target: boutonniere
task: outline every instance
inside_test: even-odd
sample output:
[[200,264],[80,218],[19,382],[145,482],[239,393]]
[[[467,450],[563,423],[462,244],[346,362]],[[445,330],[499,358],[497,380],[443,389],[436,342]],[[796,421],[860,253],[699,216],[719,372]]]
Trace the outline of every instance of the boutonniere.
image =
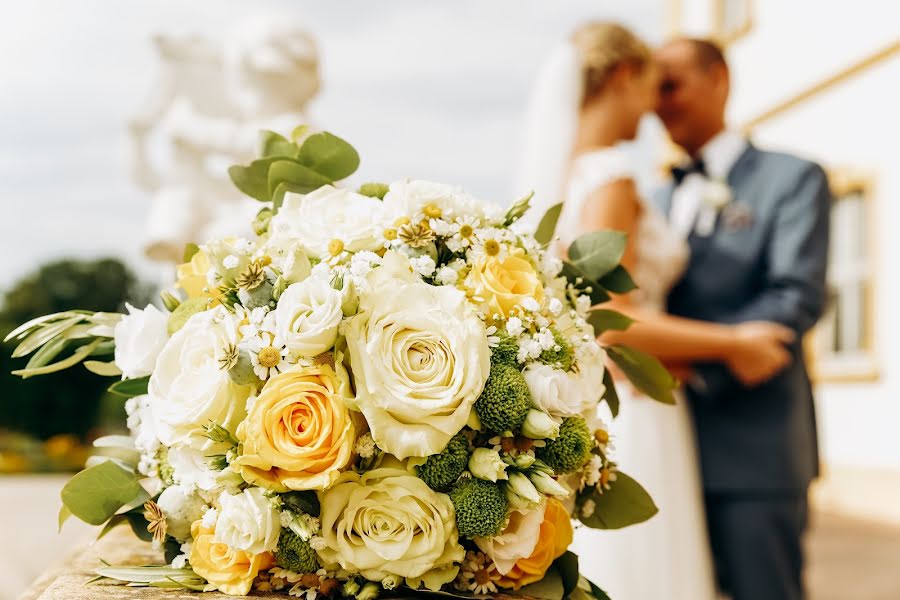
[[711,178],[706,180],[701,197],[702,204],[697,219],[695,231],[699,236],[708,236],[712,234],[717,219],[720,212],[732,203],[733,195],[730,187],[724,180]]
[[724,228],[729,231],[736,231],[750,228],[754,222],[754,214],[751,208],[745,204],[740,202],[732,202],[722,210],[722,219]]

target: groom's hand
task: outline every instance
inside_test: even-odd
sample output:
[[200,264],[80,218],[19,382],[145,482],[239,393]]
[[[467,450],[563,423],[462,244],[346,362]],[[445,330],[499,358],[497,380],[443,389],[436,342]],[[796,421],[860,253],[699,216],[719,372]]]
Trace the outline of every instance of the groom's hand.
[[725,364],[745,387],[755,387],[769,380],[792,363],[792,356],[787,346],[794,342],[796,335],[793,330],[772,322],[754,321],[735,325],[735,347]]

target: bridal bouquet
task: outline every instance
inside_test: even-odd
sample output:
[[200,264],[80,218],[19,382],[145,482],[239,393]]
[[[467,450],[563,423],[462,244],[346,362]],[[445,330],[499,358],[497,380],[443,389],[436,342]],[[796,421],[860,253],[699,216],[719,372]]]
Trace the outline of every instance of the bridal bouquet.
[[355,171],[360,158],[351,146],[336,136],[297,129],[289,138],[265,131],[261,159],[229,170],[236,187],[264,204],[254,223],[257,237],[216,239],[188,248],[174,289],[161,294],[165,309],[128,307],[128,315],[71,311],[35,319],[9,334],[21,341],[15,355],[34,355],[19,375],[28,377],[82,364],[98,375],[117,378],[109,390],[124,397],[131,435],[97,439],[97,455],[63,488],[60,524],[71,515],[107,530],[126,522],[144,539],[164,548],[168,565],[156,567],[103,567],[98,577],[140,584],[238,594],[277,590],[293,596],[372,599],[384,592],[440,591],[458,597],[483,597],[502,593],[549,600],[606,598],[601,589],[578,575],[577,557],[566,550],[573,538],[572,518],[591,528],[616,528],[649,519],[657,510],[642,488],[614,466],[608,431],[595,414],[602,400],[615,412],[618,402],[605,360],[612,360],[636,387],[660,401],[671,402],[672,379],[655,360],[624,346],[601,347],[596,338],[605,330],[627,328],[628,318],[596,305],[634,286],[619,265],[625,238],[616,232],[595,232],[574,242],[564,263],[547,249],[560,207],[551,209],[535,235],[522,233],[513,225],[528,208],[528,197],[505,211],[447,185],[414,180],[364,185],[357,191],[333,185]]

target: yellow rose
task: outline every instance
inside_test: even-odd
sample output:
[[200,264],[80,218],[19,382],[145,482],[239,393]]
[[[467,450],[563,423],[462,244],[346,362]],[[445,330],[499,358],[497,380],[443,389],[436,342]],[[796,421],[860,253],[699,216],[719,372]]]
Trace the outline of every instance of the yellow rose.
[[556,499],[550,498],[547,503],[546,509],[535,549],[529,557],[518,560],[510,571],[501,577],[497,582],[501,587],[510,588],[517,590],[524,586],[541,580],[552,563],[564,553],[573,540],[573,530],[569,514],[564,506]]
[[189,298],[209,298],[213,300],[210,306],[218,304],[221,298],[221,293],[216,287],[210,288],[207,279],[207,274],[211,267],[210,258],[202,251],[197,251],[189,261],[176,267],[176,286],[182,288]]
[[544,298],[544,291],[538,275],[531,263],[524,256],[524,251],[514,250],[503,258],[496,256],[487,256],[474,265],[469,275],[469,279],[473,295],[482,299],[489,309],[491,315],[496,313],[507,318],[515,308],[520,307],[523,301],[530,297],[542,305]]
[[215,528],[202,527],[202,521],[195,521],[190,528],[193,540],[189,561],[192,569],[220,591],[228,595],[245,596],[249,593],[251,586],[259,571],[269,569],[275,566],[274,556],[269,552],[252,555],[244,551],[234,549],[223,543],[215,542]]
[[353,418],[342,393],[348,387],[329,365],[320,365],[284,372],[269,380],[235,434],[243,444],[242,455],[231,464],[247,482],[280,492],[292,490],[323,490],[331,485],[350,461],[357,431]]

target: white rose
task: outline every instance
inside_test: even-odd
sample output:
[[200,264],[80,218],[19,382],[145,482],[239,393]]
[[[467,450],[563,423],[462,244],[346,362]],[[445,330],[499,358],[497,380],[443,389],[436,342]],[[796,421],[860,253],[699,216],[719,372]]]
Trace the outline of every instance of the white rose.
[[172,485],[164,490],[158,498],[157,503],[165,516],[167,527],[167,533],[179,541],[185,541],[190,539],[190,529],[193,522],[202,518],[206,503],[191,488],[178,485]]
[[382,203],[378,200],[348,190],[326,185],[306,195],[286,193],[281,210],[270,220],[271,244],[286,247],[291,241],[300,242],[312,257],[323,259],[329,256],[329,244],[334,240],[340,240],[345,250],[352,252],[379,249],[380,245]]
[[499,535],[488,538],[474,538],[476,545],[491,558],[501,575],[508,574],[518,560],[529,557],[533,553],[537,543],[546,508],[546,502],[536,508],[529,510],[511,510],[509,518],[509,522],[505,529]]
[[490,370],[490,351],[485,328],[462,292],[454,288],[431,286],[420,281],[411,271],[408,259],[391,251],[384,257],[384,264],[369,275],[367,292],[360,298],[360,313],[348,321],[345,333],[357,388],[357,403],[366,418],[378,446],[400,458],[428,456],[440,452],[454,435],[466,424],[475,401],[482,391]]
[[139,378],[149,375],[153,370],[157,357],[168,339],[167,327],[168,315],[149,304],[144,310],[136,309],[129,304],[125,304],[128,312],[116,325],[114,330],[115,348],[115,364],[122,372],[125,378]]
[[596,363],[586,361],[586,365],[579,363],[578,373],[563,371],[541,363],[531,363],[522,371],[531,393],[533,406],[555,418],[563,418],[580,414],[595,407],[603,393],[603,366],[601,362],[598,369]]
[[452,220],[464,216],[470,216],[485,220],[497,220],[503,211],[499,206],[483,202],[465,193],[461,189],[444,184],[420,180],[403,180],[391,184],[383,202],[390,221],[403,216],[411,217],[425,212],[426,207],[432,206],[441,210],[441,219]]
[[338,330],[343,315],[342,306],[344,300],[342,292],[333,288],[325,276],[317,273],[301,282],[290,285],[280,297],[274,313],[276,334],[285,343],[292,354],[297,357],[314,357],[332,348],[337,338]]
[[275,550],[281,530],[280,515],[262,489],[257,487],[251,487],[236,495],[223,492],[219,499],[218,517],[215,529],[215,540],[235,549],[244,551],[252,555]]
[[216,453],[206,449],[203,438],[195,438],[188,444],[179,443],[170,447],[167,452],[166,459],[172,469],[172,479],[176,484],[190,488],[198,488],[205,491],[211,491],[219,485],[219,476],[222,472],[210,468],[205,455]]
[[253,387],[235,385],[220,363],[228,346],[237,343],[237,331],[235,319],[222,307],[193,315],[180,330],[169,339],[159,356],[149,383],[150,406],[156,433],[162,443],[168,446],[187,441],[191,436],[201,436],[201,427],[213,421],[232,432],[246,414],[245,405]]

